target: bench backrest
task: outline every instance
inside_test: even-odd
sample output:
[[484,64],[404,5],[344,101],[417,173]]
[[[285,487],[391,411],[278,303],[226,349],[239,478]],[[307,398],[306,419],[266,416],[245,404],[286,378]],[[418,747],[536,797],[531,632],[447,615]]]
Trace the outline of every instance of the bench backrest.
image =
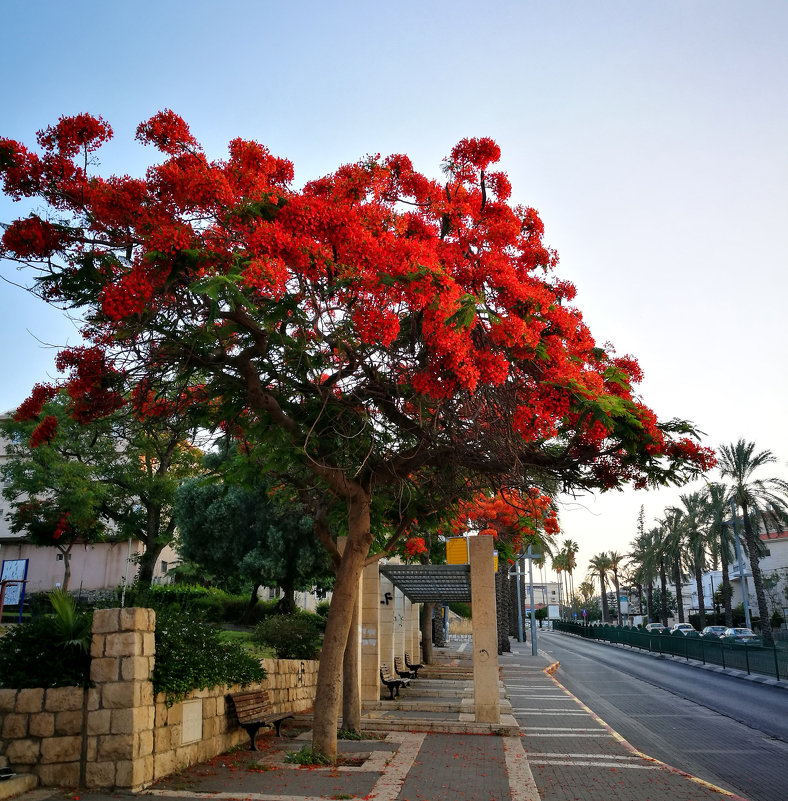
[[234,705],[238,719],[241,722],[259,717],[271,711],[271,706],[268,691],[264,689],[239,693],[228,696],[232,701]]
[[405,672],[405,667],[403,666],[403,662],[402,657],[394,657],[394,667],[395,671],[399,672],[400,671]]
[[399,678],[392,675],[390,667],[387,663],[382,663],[380,666],[380,671],[381,679],[385,682],[398,680]]

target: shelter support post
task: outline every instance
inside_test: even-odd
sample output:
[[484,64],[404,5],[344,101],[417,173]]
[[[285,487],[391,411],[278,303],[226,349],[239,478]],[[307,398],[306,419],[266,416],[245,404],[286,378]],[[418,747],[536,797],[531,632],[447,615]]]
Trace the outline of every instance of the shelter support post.
[[493,538],[489,536],[469,537],[471,591],[473,614],[472,618],[475,716],[477,722],[500,724],[500,705],[498,681],[498,645],[495,598],[495,577],[493,547]]

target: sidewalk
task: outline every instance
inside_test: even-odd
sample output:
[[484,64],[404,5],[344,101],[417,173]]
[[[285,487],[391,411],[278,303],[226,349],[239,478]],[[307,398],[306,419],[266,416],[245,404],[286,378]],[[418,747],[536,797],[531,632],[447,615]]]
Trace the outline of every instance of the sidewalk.
[[[454,643],[437,652],[450,679],[439,680],[440,670],[428,669],[402,693],[401,704],[381,705],[365,713],[363,727],[382,739],[339,742],[343,765],[328,768],[304,768],[284,762],[285,753],[309,744],[311,736],[306,718],[284,727],[285,738],[263,735],[259,752],[235,751],[190,768],[137,795],[168,799],[240,801],[314,801],[337,798],[352,801],[605,801],[697,801],[735,797],[639,753],[569,693],[550,674],[551,661],[546,654],[530,655],[530,644],[513,643],[514,653],[501,656],[503,707],[511,718],[500,733],[475,734],[466,717],[471,645]],[[115,793],[67,792],[44,788],[22,795],[23,801],[57,800],[106,801],[125,797]]]

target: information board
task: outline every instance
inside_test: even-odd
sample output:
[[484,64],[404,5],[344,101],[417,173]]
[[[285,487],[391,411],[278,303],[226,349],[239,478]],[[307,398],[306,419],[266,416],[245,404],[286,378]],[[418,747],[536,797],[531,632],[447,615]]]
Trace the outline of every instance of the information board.
[[[5,581],[23,582],[27,577],[28,559],[21,559],[17,560],[3,560],[0,572],[0,580]],[[4,598],[4,605],[18,605],[23,595],[23,589],[24,585],[21,583],[6,584]]]

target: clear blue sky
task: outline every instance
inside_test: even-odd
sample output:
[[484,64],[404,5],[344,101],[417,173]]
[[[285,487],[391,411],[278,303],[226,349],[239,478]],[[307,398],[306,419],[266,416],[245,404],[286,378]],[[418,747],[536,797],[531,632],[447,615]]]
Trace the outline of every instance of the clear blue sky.
[[[406,152],[420,170],[437,175],[441,159],[462,136],[492,136],[500,143],[516,201],[537,207],[546,225],[546,239],[561,254],[560,274],[578,285],[578,303],[598,340],[638,357],[646,374],[641,395],[661,417],[689,417],[707,432],[711,446],[743,436],[776,451],[778,475],[787,475],[786,256],[788,249],[788,2],[669,0],[658,2],[465,2],[252,2],[248,0],[124,3],[5,0],[0,38],[0,134],[32,143],[35,132],[63,115],[89,111],[110,120],[117,138],[101,155],[104,170],[142,174],[151,153],[132,143],[136,124],[166,106],[182,114],[211,157],[222,157],[231,137],[253,137],[294,162],[299,183],[370,153]],[[52,369],[54,351],[40,344],[76,341],[74,327],[59,314],[4,282],[0,289],[1,409],[14,408]],[[580,567],[600,549],[627,550],[641,502],[651,522],[677,495],[627,491],[564,509],[566,535],[581,542]],[[0,197],[0,222],[25,214],[29,208]],[[0,274],[17,281],[14,265],[2,264]]]

